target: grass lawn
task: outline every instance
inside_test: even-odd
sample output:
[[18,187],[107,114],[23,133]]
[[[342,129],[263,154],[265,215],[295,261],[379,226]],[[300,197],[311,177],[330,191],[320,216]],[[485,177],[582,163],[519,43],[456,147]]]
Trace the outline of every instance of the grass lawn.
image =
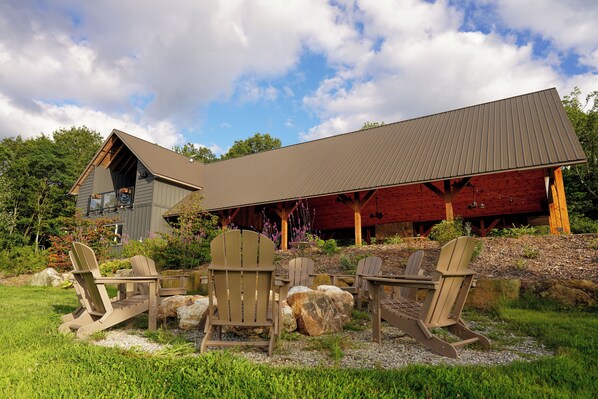
[[57,333],[60,316],[75,309],[76,298],[72,291],[47,288],[0,286],[0,398],[228,398],[296,398],[399,397],[532,398],[598,398],[598,317],[595,309],[587,311],[560,309],[556,306],[530,300],[498,309],[498,316],[507,321],[516,329],[537,338],[556,352],[556,356],[529,362],[519,362],[506,366],[483,367],[413,366],[394,371],[348,370],[330,368],[307,369],[277,368],[255,365],[225,352],[211,352],[204,356],[180,356],[175,354],[154,356],[92,345]]

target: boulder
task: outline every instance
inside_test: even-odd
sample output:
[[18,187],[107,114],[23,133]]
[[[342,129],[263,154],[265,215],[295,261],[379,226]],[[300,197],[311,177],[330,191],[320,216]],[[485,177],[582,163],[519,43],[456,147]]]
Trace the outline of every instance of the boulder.
[[157,320],[165,320],[168,318],[177,318],[177,311],[179,307],[192,305],[196,300],[204,298],[204,297],[197,295],[173,295],[175,296],[166,297],[162,299],[158,307]]
[[330,297],[333,301],[335,307],[341,312],[341,316],[344,324],[345,323],[349,322],[351,318],[351,314],[354,307],[354,298],[352,294],[339,288],[335,286],[325,285],[317,286],[317,290],[323,292]]
[[527,291],[539,296],[539,297],[551,299],[567,306],[593,306],[598,299],[598,285],[588,280],[547,280],[539,282],[531,283],[525,287]]
[[196,299],[194,303],[188,306],[182,306],[177,309],[177,316],[179,320],[179,328],[183,330],[189,330],[193,329],[200,328],[205,321],[207,314],[209,303],[209,298],[202,298],[200,299]]
[[116,277],[133,277],[134,275],[134,273],[132,269],[117,269],[114,275]]
[[286,301],[283,301],[282,304],[281,315],[281,319],[280,321],[282,329],[287,332],[294,332],[297,328],[297,321],[293,314],[293,311]]
[[329,274],[319,274],[315,276],[314,277],[313,282],[313,286],[317,287],[317,286],[325,284],[329,284],[331,283],[331,279]]
[[46,269],[33,275],[30,281],[30,286],[44,286],[59,287],[69,283],[70,281],[69,274],[62,274],[58,273],[55,269],[51,268]]
[[312,291],[309,287],[303,286],[295,286],[288,290],[287,297],[296,293],[301,292],[307,292]]
[[331,296],[321,291],[311,291],[307,292],[299,292],[289,296],[286,301],[291,307],[293,312],[293,316],[297,321],[299,331],[310,336],[318,336],[329,333],[341,332],[345,319],[343,314],[335,304]]
[[468,305],[478,309],[486,310],[492,308],[500,298],[513,300],[518,298],[520,294],[521,284],[521,279],[493,279],[481,278],[476,281],[475,288],[470,289],[466,303]]

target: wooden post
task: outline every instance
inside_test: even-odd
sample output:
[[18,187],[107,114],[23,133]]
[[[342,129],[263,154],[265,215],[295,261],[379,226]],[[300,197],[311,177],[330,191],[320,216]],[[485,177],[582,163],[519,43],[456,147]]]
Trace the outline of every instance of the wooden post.
[[354,207],[354,213],[355,235],[355,245],[362,245],[362,232],[361,217],[360,208],[356,207]]
[[224,210],[219,212],[220,216],[219,217],[222,228],[222,231],[226,231],[228,226],[232,221],[237,214],[239,212],[240,208],[236,208],[231,214],[231,210]]
[[351,198],[345,194],[338,194],[336,201],[344,204],[354,210],[354,215],[355,239],[355,245],[362,245],[362,231],[361,214],[361,210],[372,198],[376,191],[377,190],[370,190],[365,194],[363,198],[360,198],[360,193],[357,192],[353,194],[353,198]]
[[451,181],[448,179],[443,181],[444,191],[442,191],[435,186],[429,182],[423,184],[433,192],[439,197],[443,199],[445,203],[445,217],[447,221],[452,222],[454,219],[454,212],[453,205],[452,201],[461,190],[463,188],[469,183],[471,177],[466,177],[458,182],[451,186]]
[[281,219],[281,250],[288,250],[288,219],[289,217],[299,205],[300,201],[296,201],[293,206],[289,207],[282,203],[275,207],[275,211]]
[[549,218],[550,234],[569,234],[571,233],[563,181],[561,168],[560,167],[552,171],[548,171],[549,183],[548,195],[549,207]]

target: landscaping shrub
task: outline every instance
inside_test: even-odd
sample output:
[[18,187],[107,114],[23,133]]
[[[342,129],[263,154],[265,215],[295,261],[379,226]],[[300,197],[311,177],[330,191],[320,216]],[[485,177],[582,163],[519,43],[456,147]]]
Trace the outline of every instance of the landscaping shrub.
[[132,266],[129,259],[114,259],[103,263],[99,265],[100,272],[105,276],[114,274],[117,270],[124,269],[132,269]]
[[576,214],[570,214],[570,222],[571,232],[575,234],[591,233],[595,234],[598,233],[598,220],[595,220],[588,217],[575,215]]
[[334,254],[335,253],[339,251],[339,249],[337,245],[337,243],[334,239],[330,239],[326,240],[318,239],[318,241],[316,241],[316,245],[319,250],[324,253],[328,255]]
[[385,238],[384,243],[387,244],[400,244],[404,242],[403,238],[399,235],[395,235],[395,236]]
[[8,276],[39,272],[47,267],[48,263],[48,251],[44,250],[40,250],[36,251],[34,247],[30,246],[24,246],[22,247],[16,247],[0,251],[0,271],[4,274]]
[[488,235],[492,237],[518,238],[524,235],[531,235],[535,236],[540,235],[545,235],[549,234],[549,230],[548,226],[516,226],[513,224],[511,228],[495,229],[491,230]]
[[432,240],[437,242],[441,246],[452,240],[461,236],[465,235],[463,220],[458,218],[451,222],[444,220],[437,224],[433,226],[428,237]]

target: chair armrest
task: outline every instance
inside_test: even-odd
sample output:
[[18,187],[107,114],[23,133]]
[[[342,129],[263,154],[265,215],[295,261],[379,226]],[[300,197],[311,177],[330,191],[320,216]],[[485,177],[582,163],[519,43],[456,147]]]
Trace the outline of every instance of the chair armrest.
[[413,279],[402,279],[382,277],[372,277],[368,276],[364,278],[371,284],[377,286],[400,286],[433,290],[438,286],[438,283],[434,281],[430,281]]
[[115,284],[134,283],[153,282],[157,282],[160,280],[160,276],[132,276],[130,277],[103,277],[95,278],[94,281],[100,283]]

